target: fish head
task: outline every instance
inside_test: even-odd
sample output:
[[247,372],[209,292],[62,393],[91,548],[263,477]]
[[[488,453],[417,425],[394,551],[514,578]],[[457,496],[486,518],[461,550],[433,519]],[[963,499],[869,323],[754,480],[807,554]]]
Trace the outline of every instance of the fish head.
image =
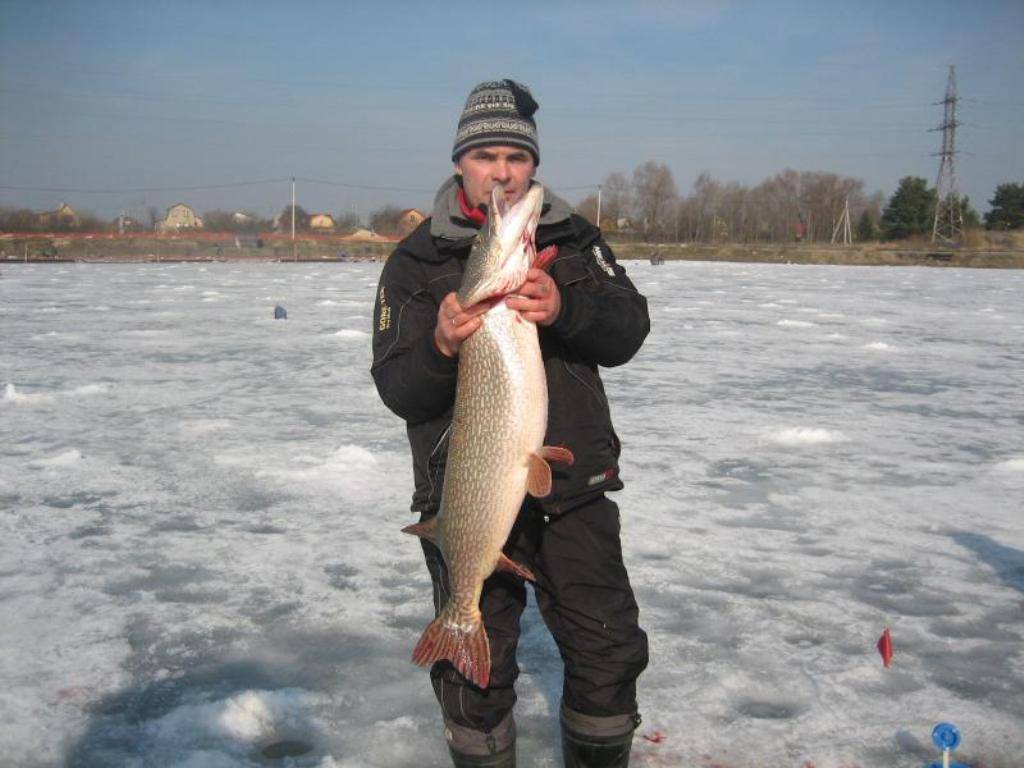
[[506,199],[502,185],[495,185],[492,190],[486,227],[477,237],[472,247],[461,286],[457,296],[460,305],[465,308],[486,300],[499,298],[513,292],[525,282],[527,274],[536,257],[535,235],[544,199],[544,188],[539,184],[533,184],[523,197],[511,206]]

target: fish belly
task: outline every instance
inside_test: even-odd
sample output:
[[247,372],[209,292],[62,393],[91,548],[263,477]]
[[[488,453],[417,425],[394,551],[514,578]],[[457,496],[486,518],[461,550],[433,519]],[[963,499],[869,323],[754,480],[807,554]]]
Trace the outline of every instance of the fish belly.
[[483,325],[461,346],[456,395],[439,519],[441,546],[460,620],[476,618],[482,582],[492,573],[526,495],[529,455],[541,449],[547,422],[547,391],[536,326],[500,302],[485,315]]

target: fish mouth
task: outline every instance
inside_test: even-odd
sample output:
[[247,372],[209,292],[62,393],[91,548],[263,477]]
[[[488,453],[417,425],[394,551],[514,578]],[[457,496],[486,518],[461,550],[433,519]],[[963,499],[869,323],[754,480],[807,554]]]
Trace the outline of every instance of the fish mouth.
[[539,221],[544,194],[543,187],[536,183],[517,201],[510,206],[502,196],[504,191],[498,186],[492,192],[492,203],[498,216],[497,223],[498,241],[504,257],[499,273],[502,278],[496,290],[490,295],[503,295],[515,290],[525,282],[527,273],[536,257],[535,240],[535,231]]
[[539,184],[533,184],[515,204],[508,201],[505,188],[496,184],[491,191],[488,215],[486,252],[487,258],[486,276],[481,275],[478,282],[458,298],[463,306],[471,306],[490,299],[493,303],[518,289],[526,280],[527,274],[536,256],[534,237],[540,217],[545,189]]
[[539,221],[544,194],[544,188],[539,184],[535,184],[513,203],[509,203],[509,198],[503,187],[496,185],[491,194],[491,208],[494,212],[493,232],[497,233],[498,240],[506,257],[506,263],[514,256],[518,255],[519,245],[532,244],[536,227]]

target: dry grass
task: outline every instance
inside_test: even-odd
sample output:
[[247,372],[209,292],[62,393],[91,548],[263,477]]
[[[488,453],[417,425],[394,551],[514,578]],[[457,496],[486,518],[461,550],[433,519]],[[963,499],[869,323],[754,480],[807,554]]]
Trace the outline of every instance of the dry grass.
[[[966,246],[955,249],[937,247],[924,237],[895,242],[857,243],[848,247],[820,243],[748,244],[726,243],[715,244],[610,242],[619,259],[648,259],[655,251],[668,260],[727,261],[795,264],[878,265],[900,266],[915,265],[996,268],[1024,268],[1024,232],[993,232],[974,230],[969,232]],[[395,246],[390,242],[356,243],[337,237],[303,238],[293,246],[289,239],[267,237],[264,249],[234,248],[232,236],[206,233],[202,238],[171,237],[159,238],[141,236],[108,238],[31,235],[0,235],[0,260],[64,261],[265,260],[336,260],[343,249],[350,258],[384,261]]]
[[995,233],[982,230],[972,230],[967,233],[966,244],[957,248],[944,247],[932,243],[929,237],[920,237],[894,242],[871,242],[842,246],[823,243],[801,244],[795,243],[773,244],[769,243],[747,244],[730,243],[710,244],[655,244],[630,242],[610,243],[619,259],[646,259],[656,252],[668,260],[731,261],[798,264],[875,265],[900,266],[917,265],[996,268],[1024,268],[1024,232]]

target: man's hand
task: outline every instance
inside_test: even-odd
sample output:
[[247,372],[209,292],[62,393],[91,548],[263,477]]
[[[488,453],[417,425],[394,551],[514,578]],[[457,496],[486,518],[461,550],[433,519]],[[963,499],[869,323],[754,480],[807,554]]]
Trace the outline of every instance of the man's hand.
[[520,311],[523,318],[542,326],[549,326],[557,319],[561,308],[560,292],[557,285],[548,273],[539,269],[533,268],[528,271],[526,282],[515,293],[506,299],[507,306]]
[[482,316],[489,307],[486,302],[482,302],[465,309],[458,303],[455,292],[446,295],[439,308],[434,333],[434,342],[438,350],[447,357],[455,357],[462,343],[483,324]]

